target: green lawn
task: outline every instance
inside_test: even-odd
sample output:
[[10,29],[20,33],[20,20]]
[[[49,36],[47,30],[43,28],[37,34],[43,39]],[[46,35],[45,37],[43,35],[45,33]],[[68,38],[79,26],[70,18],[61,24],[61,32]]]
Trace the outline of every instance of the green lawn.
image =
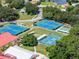
[[[47,46],[40,44],[37,46],[36,45],[37,52],[41,53],[45,55],[49,54],[48,53],[46,50],[46,48]],[[22,48],[27,49],[31,51],[34,51],[34,48],[33,47],[25,46],[21,46]]]
[[57,5],[56,3],[52,2],[41,2],[41,5],[51,6],[55,6],[60,9],[64,9],[65,7],[62,5]]
[[19,20],[30,20],[36,15],[28,15],[25,13],[19,13],[20,16]]
[[49,6],[47,5],[53,6],[51,5],[56,5],[56,3],[50,2],[41,2],[41,5],[46,5]]
[[44,34],[48,34],[47,35],[51,33],[51,31],[46,30],[42,28],[36,28],[38,27],[34,28],[26,33],[34,32],[36,37],[38,37]]

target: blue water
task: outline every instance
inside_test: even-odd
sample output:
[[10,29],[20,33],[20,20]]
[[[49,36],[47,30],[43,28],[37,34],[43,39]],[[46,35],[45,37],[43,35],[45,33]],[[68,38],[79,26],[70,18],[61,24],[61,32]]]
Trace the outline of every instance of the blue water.
[[61,39],[62,36],[58,34],[51,34],[49,35],[45,38],[40,40],[39,42],[46,45],[55,45],[57,40]]
[[20,26],[13,24],[8,25],[3,27],[0,27],[0,33],[7,32],[12,33],[10,34],[16,35],[20,34],[20,33],[25,31],[29,29],[30,28]]

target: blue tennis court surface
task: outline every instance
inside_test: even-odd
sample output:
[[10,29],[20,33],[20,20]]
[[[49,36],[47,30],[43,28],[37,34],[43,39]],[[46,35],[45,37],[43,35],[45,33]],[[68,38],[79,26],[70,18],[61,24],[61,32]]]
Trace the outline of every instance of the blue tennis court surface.
[[62,26],[63,26],[63,24],[53,21],[45,20],[41,20],[43,21],[40,21],[34,24],[37,26],[45,28],[52,30],[54,30]]
[[64,35],[54,33],[52,34],[51,34],[44,38],[38,41],[41,43],[47,45],[55,45],[57,40],[61,39],[63,36]]
[[24,26],[19,26],[15,24],[11,24],[6,26],[0,27],[0,33],[7,32],[8,32],[14,35],[17,35],[29,29],[30,28],[22,27]]

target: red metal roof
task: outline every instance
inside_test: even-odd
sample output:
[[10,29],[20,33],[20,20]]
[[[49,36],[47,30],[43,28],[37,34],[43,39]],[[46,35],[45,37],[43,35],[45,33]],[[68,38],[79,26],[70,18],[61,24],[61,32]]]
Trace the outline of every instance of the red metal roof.
[[12,59],[12,58],[4,56],[0,56],[0,59]]
[[1,47],[7,44],[12,41],[16,40],[18,37],[13,35],[8,32],[7,32],[0,34],[0,47]]

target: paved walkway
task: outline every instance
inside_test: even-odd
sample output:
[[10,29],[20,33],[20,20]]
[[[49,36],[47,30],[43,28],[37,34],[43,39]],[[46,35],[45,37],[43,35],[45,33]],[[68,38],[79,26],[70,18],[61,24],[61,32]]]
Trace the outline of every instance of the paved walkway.
[[37,53],[39,56],[35,59],[49,59],[47,56],[43,55],[44,54]]
[[25,20],[17,20],[13,22],[35,22],[41,20],[43,18],[42,15],[42,8],[39,8],[40,13],[37,15],[38,16],[31,19]]

